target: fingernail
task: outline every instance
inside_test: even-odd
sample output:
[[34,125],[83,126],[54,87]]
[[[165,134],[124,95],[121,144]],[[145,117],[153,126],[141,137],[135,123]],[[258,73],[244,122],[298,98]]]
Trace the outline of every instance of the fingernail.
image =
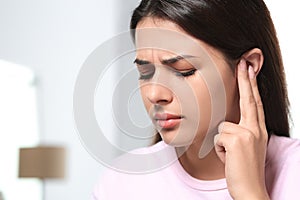
[[243,59],[241,59],[239,65],[240,70],[242,71],[246,71],[247,70],[247,66],[245,60]]
[[255,74],[254,69],[250,64],[248,71],[250,79],[254,79],[255,78]]

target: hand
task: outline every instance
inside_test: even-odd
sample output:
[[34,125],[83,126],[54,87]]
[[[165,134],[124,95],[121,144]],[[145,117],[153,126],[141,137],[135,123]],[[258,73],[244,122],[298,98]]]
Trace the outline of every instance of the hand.
[[246,61],[243,58],[238,65],[238,84],[240,96],[240,108],[241,116],[239,124],[224,122],[219,125],[219,133],[215,137],[215,149],[218,156],[225,165],[225,174],[229,192],[234,199],[249,199],[253,200],[258,199],[269,199],[266,189],[265,182],[265,165],[266,151],[268,136],[266,128],[263,107],[258,89],[254,70],[252,66],[247,69]]

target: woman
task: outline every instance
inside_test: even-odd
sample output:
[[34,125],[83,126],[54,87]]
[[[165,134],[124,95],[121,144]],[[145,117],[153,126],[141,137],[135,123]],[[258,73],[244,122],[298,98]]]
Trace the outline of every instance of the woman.
[[[129,174],[113,171],[107,172],[99,185],[95,188],[94,199],[250,199],[296,199],[300,180],[300,142],[289,138],[289,104],[287,95],[285,78],[279,45],[274,27],[268,9],[262,0],[230,0],[226,1],[214,0],[143,0],[132,15],[131,27],[137,48],[135,62],[140,74],[140,90],[146,108],[159,134],[154,146],[138,150],[138,153],[155,151],[163,146],[168,146],[175,150],[179,160],[162,169],[148,174]],[[211,86],[209,81],[217,76],[208,76],[210,70],[214,68],[219,72],[225,92],[225,108],[224,120],[211,123],[213,114],[211,93],[218,93],[221,85]],[[177,43],[172,36],[173,32],[183,35],[201,48],[191,50],[193,45],[188,42]],[[168,39],[168,31],[170,31],[170,48],[150,48],[145,44],[154,43],[159,45]],[[144,34],[142,30],[160,29],[162,34]],[[206,139],[214,135],[214,144]],[[192,93],[184,93],[189,87]],[[188,86],[183,89],[178,89],[184,84]],[[196,101],[185,101],[193,97]],[[217,127],[209,126],[217,122]],[[212,85],[218,81],[211,81]],[[216,127],[217,134],[213,133]]]

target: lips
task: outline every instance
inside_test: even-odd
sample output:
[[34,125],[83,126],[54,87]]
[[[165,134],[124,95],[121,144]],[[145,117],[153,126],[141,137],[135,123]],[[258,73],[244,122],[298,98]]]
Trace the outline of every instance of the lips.
[[158,113],[154,115],[154,120],[157,125],[162,128],[166,129],[170,129],[174,128],[182,122],[183,116],[179,115],[176,115],[168,113]]

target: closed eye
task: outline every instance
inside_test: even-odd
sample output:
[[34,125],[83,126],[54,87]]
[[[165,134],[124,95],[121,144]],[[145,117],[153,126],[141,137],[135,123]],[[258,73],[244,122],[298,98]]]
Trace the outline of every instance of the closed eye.
[[191,70],[182,72],[178,71],[175,71],[175,74],[178,76],[187,77],[195,74],[195,73],[197,69],[193,69]]
[[[146,80],[151,79],[155,72],[155,71],[154,67],[153,70],[147,70],[149,71],[145,70],[139,70],[140,75],[139,80]],[[194,75],[197,70],[198,69],[192,69],[192,70],[181,72],[183,71],[172,70],[175,74],[176,76],[183,77],[188,77]]]
[[146,80],[152,78],[153,74],[154,76],[155,70],[155,66],[151,64],[146,64],[144,65],[139,65],[137,66],[139,74],[140,74],[139,80]]
[[155,74],[153,73],[149,74],[145,74],[147,75],[140,74],[139,80],[147,80],[151,78],[153,78],[151,77]]

